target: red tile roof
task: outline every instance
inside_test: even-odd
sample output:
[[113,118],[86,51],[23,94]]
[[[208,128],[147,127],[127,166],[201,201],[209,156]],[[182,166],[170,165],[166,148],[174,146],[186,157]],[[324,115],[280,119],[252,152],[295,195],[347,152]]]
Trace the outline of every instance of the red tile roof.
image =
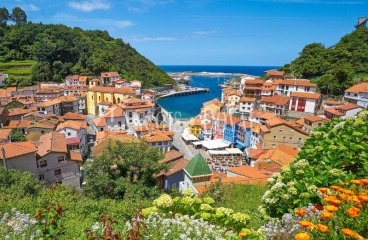
[[79,162],[83,162],[83,159],[81,153],[76,151],[71,151],[69,152],[70,158],[70,160]]
[[13,108],[8,110],[9,112],[9,117],[20,115],[24,115],[29,113],[32,112],[28,109],[17,108]]
[[269,103],[273,103],[273,104],[281,106],[285,106],[290,100],[290,97],[283,96],[279,95],[274,95],[270,97],[263,97],[261,98],[261,102]]
[[57,153],[67,153],[66,139],[64,134],[56,132],[50,132],[40,137],[40,146],[39,144],[37,153],[39,157],[42,157],[52,152]]
[[13,130],[11,129],[0,129],[0,141],[3,141],[8,139],[11,131]]
[[345,111],[354,109],[359,108],[360,108],[362,107],[355,104],[350,103],[350,104],[343,105],[341,106],[337,106],[336,109],[338,109],[345,110]]
[[86,120],[86,115],[85,115],[78,113],[73,112],[69,112],[65,114],[64,114],[63,118],[65,119],[63,120],[84,120],[82,121]]
[[305,120],[307,120],[311,122],[322,121],[328,121],[330,120],[323,117],[315,116],[308,116],[310,117],[305,117]]
[[291,95],[291,97],[303,98],[310,99],[318,99],[322,97],[322,95],[321,94],[313,93],[296,92],[295,92],[292,92]]
[[68,145],[75,144],[79,144],[80,143],[80,139],[77,137],[73,137],[71,138],[67,138],[66,141],[67,146]]
[[[4,148],[5,153],[5,157],[9,159],[12,158],[19,156],[25,155],[27,154],[34,153],[38,150],[36,148],[32,143],[28,142],[11,142],[3,144],[0,145],[0,149],[3,148]],[[33,159],[29,159],[30,161]]]
[[303,86],[310,87],[316,87],[316,84],[314,84],[307,80],[291,79],[289,80],[275,80],[274,82],[275,84],[284,85]]
[[358,84],[351,87],[346,90],[345,91],[345,92],[358,93],[368,93],[368,83],[366,82],[364,83]]
[[129,94],[135,95],[136,93],[134,89],[130,87],[126,87],[124,86],[119,88],[111,87],[98,86],[94,86],[90,88],[86,91],[100,92],[109,93]]
[[240,100],[240,102],[255,102],[256,100],[256,98],[242,97]]
[[249,166],[247,165],[243,165],[245,166],[236,167],[232,168],[228,168],[227,171],[230,172],[243,176],[256,179],[267,179],[273,175],[273,173],[269,171],[265,170],[259,170],[258,168]]

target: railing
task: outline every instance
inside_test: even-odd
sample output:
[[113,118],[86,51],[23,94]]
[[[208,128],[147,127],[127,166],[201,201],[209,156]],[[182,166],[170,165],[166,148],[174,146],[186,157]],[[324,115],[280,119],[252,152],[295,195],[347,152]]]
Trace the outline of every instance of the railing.
[[179,192],[181,192],[181,193],[185,191],[183,190],[190,189],[198,196],[198,192],[194,187],[194,186],[185,181],[181,181],[183,182],[179,182]]

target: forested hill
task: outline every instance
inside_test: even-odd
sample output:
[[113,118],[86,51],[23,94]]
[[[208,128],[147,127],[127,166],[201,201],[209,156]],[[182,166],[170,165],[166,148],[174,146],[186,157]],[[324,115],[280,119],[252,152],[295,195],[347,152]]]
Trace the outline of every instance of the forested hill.
[[122,39],[115,39],[110,36],[107,31],[93,30],[95,31],[85,30],[77,27],[73,28],[62,25],[35,23],[24,21],[18,21],[13,25],[8,25],[6,21],[2,21],[4,8],[0,9],[0,62],[8,62],[12,60],[34,60],[38,62],[32,66],[30,80],[29,76],[17,80],[23,85],[32,84],[31,79],[33,82],[46,81],[52,81],[61,82],[68,74],[80,74],[92,76],[98,76],[103,71],[116,71],[120,73],[121,77],[127,80],[133,80],[135,79],[143,81],[143,87],[150,87],[161,86],[165,83],[175,83],[164,71],[156,66],[149,60],[141,55],[133,48],[128,43],[124,43]]
[[291,64],[287,64],[281,68],[287,72],[291,72],[296,77],[302,76],[304,78],[315,79],[321,92],[335,95],[342,94],[344,90],[358,81],[363,81],[367,80],[368,74],[368,28],[361,28],[341,38],[339,42],[334,47],[326,48],[323,44],[315,43],[305,46],[299,57],[294,60]]

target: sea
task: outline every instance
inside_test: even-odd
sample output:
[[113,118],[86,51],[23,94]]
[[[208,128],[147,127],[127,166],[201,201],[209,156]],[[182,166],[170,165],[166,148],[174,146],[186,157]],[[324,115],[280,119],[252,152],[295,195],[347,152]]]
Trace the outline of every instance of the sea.
[[[189,86],[209,88],[211,92],[200,93],[181,96],[177,96],[162,98],[158,99],[158,103],[169,112],[170,112],[173,117],[177,119],[189,119],[198,115],[199,114],[204,102],[217,98],[221,99],[221,87],[218,85],[222,84],[231,78],[231,76],[218,76],[214,77],[200,76],[192,76],[192,80],[190,82]],[[226,66],[202,65],[204,66],[196,65],[159,65],[159,67],[168,73],[193,72],[227,73],[233,73],[248,74],[254,76],[263,76],[265,70],[278,69],[280,66]]]

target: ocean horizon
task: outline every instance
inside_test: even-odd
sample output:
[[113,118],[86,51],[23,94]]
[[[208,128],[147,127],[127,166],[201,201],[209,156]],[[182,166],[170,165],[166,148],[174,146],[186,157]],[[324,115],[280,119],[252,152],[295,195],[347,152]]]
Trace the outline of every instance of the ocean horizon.
[[[170,113],[174,118],[181,119],[189,119],[198,115],[199,114],[204,102],[217,98],[220,99],[222,91],[219,85],[233,77],[229,76],[219,76],[214,78],[203,76],[192,76],[192,80],[190,81],[189,86],[198,87],[209,88],[210,92],[179,96],[168,97],[164,98],[159,98],[157,102]],[[226,66],[204,65],[157,65],[167,73],[192,72],[202,72],[225,73],[234,73],[247,74],[255,76],[263,76],[265,70],[278,69],[280,66]]]

